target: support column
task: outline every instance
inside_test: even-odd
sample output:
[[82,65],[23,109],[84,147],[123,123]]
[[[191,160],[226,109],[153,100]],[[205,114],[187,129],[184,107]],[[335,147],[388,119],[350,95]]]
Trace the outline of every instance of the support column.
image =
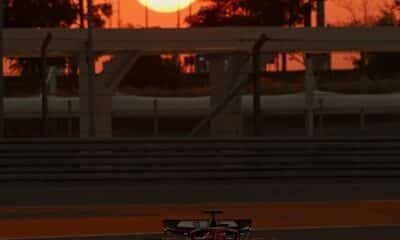
[[86,138],[90,137],[90,131],[89,108],[89,104],[90,100],[88,88],[88,66],[86,60],[86,54],[81,54],[79,57],[79,84],[80,106],[80,137],[82,138]]
[[[235,82],[233,81],[234,77],[233,77],[237,69],[234,69],[238,60],[241,59],[240,56],[234,56],[228,57],[225,55],[213,55],[209,57],[210,61],[210,98],[211,96],[210,104],[210,108],[213,109],[223,102],[229,92],[234,86]],[[211,136],[216,137],[227,137],[242,136],[242,125],[243,123],[241,109],[241,96],[236,96],[221,113],[212,120],[210,124]]]
[[95,107],[94,111],[95,125],[94,129],[95,133],[95,137],[99,137],[106,138],[112,137],[112,98],[113,94],[109,89],[105,87],[105,81],[100,81],[96,78],[95,85],[94,98],[94,107]]
[[306,110],[305,123],[307,135],[309,137],[313,137],[315,133],[314,114],[314,99],[315,81],[313,65],[313,58],[307,54],[306,61],[305,87],[305,100]]
[[103,138],[112,137],[112,93],[109,89],[105,87],[105,80],[96,78],[94,80],[92,92],[93,93],[92,98],[93,104],[94,124],[93,129],[94,131],[93,136],[90,136],[91,121],[89,116],[91,111],[89,101],[90,103],[90,96],[87,82],[88,80],[88,66],[86,61],[86,57],[83,53],[80,57],[80,62],[79,66],[80,70],[80,77],[79,81],[80,91],[80,134],[81,138],[96,137],[101,137]]
[[[95,76],[92,93],[93,111],[94,118],[93,137],[112,137],[112,97],[119,84],[128,72],[133,66],[139,58],[140,54],[136,52],[122,52],[115,54],[111,61],[104,64],[103,72]],[[91,111],[90,106],[91,96],[88,82],[88,66],[85,55],[83,53],[80,57],[80,85],[81,107],[81,128],[80,133],[81,137],[90,137],[91,124],[90,115]]]

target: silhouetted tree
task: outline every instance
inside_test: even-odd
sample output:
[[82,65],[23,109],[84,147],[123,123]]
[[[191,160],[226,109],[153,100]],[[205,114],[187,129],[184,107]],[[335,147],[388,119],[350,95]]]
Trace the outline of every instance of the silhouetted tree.
[[[68,28],[79,24],[80,14],[80,9],[79,2],[74,0],[6,0],[5,19],[5,26],[11,28],[29,28],[33,27],[50,28]],[[94,25],[97,27],[101,27],[105,25],[106,19],[112,15],[112,6],[106,3],[94,4],[93,14],[94,12]],[[37,59],[20,59],[12,66],[16,69],[22,70],[22,73],[30,73],[38,71],[40,63]],[[66,59],[49,59],[49,64],[61,66],[65,66],[67,62]]]
[[[56,27],[67,28],[78,24],[80,9],[80,1],[72,0],[6,0],[5,21],[5,26],[14,28],[29,27]],[[105,25],[105,19],[112,15],[112,6],[107,3],[94,4],[93,10],[94,16],[94,25],[97,27],[101,27]]]
[[[68,28],[81,25],[81,9],[80,4],[83,0],[6,0],[5,19],[5,26],[9,28]],[[21,71],[22,81],[28,86],[32,86],[32,93],[37,93],[40,89],[38,74],[40,70],[41,63],[40,59],[24,58],[12,59],[11,70]],[[76,95],[78,88],[78,79],[77,81],[78,68],[77,59],[73,58],[49,58],[47,64],[69,69],[70,75],[65,79],[69,79],[60,85],[68,85],[70,90],[71,88]],[[94,24],[97,27],[102,27],[106,24],[106,19],[112,15],[112,5],[105,3],[100,3],[93,6]],[[73,92],[67,92],[70,94]]]
[[305,0],[275,0],[271,1],[265,0],[203,0],[205,4],[196,14],[187,18],[186,20],[192,27],[205,26],[249,26],[260,25],[273,26],[292,25],[303,22],[307,6],[312,5],[313,0],[309,2]]
[[[383,77],[392,75],[395,73],[399,72],[399,65],[400,53],[396,52],[384,52],[376,53],[370,52],[368,53],[363,53],[361,58],[353,61],[354,65],[361,70],[372,80],[376,80],[376,76],[383,76]],[[394,5],[387,5],[385,8],[381,9],[381,13],[372,25],[379,26],[400,26],[400,21],[397,16],[398,10],[394,2]]]

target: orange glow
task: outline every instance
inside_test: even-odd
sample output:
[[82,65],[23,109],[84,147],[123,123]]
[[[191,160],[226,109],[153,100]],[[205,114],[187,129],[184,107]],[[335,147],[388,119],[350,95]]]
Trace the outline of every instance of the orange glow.
[[168,13],[179,11],[187,7],[195,1],[196,0],[139,0],[139,1],[142,5],[147,7],[152,10],[157,12]]

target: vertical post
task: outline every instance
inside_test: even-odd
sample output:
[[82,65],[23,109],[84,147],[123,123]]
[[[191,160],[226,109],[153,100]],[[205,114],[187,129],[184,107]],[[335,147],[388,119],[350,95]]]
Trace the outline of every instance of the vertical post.
[[240,70],[243,64],[249,60],[248,56],[243,59],[241,55],[230,56],[219,54],[209,55],[210,65],[210,112],[191,132],[190,136],[195,136],[210,122],[210,132],[212,137],[234,137],[241,135],[242,131],[242,119],[240,103],[241,99],[238,95],[240,90],[244,85],[249,83],[249,78],[240,79]]
[[153,110],[154,115],[153,124],[153,136],[158,136],[159,132],[159,125],[158,108],[158,99],[154,99],[153,103],[153,107],[154,111]]
[[287,70],[287,55],[286,53],[282,53],[281,56],[282,65],[281,70],[282,72],[286,72]]
[[[331,63],[330,54],[328,53],[321,53],[319,54],[315,54],[314,57],[316,61],[315,64],[315,70],[318,74],[319,76],[317,77],[321,78],[323,73],[329,70],[331,66],[330,67]],[[318,0],[317,3],[317,25],[320,29],[321,28],[325,27],[325,0]]]
[[147,1],[149,0],[146,0],[145,5],[145,28],[148,28],[149,26],[149,14],[148,3]]
[[92,0],[87,0],[87,4],[88,20],[87,25],[88,23],[87,36],[87,53],[88,75],[88,79],[87,84],[88,82],[89,114],[89,137],[95,137],[95,133],[94,128],[95,128],[94,109],[94,68],[93,45],[93,4]]
[[[288,27],[291,28],[295,21],[296,14],[295,11],[295,3],[291,0],[288,1],[289,7],[288,12],[289,16],[288,23]],[[287,54],[288,53],[284,52],[282,53],[281,54],[282,67],[281,70],[282,72],[286,72],[287,70]]]
[[110,5],[112,9],[112,13],[110,17],[109,18],[109,28],[113,28],[113,22],[114,10],[113,8],[114,4],[113,0],[108,0],[107,3],[110,4]]
[[4,90],[5,86],[3,72],[3,38],[4,18],[4,1],[0,0],[0,139],[5,137],[5,125],[4,104],[4,95],[5,91]]
[[[227,76],[226,71],[226,66],[225,64],[226,56],[222,55],[211,55],[206,57],[210,62],[210,108],[211,112],[223,101],[224,95],[226,95]],[[217,137],[224,136],[225,132],[223,127],[227,125],[220,122],[223,122],[222,118],[223,114],[221,114],[214,119],[210,118],[210,135],[213,137]]]
[[321,97],[319,100],[319,129],[320,135],[322,135],[324,127],[323,123],[324,121],[324,111],[323,100]]
[[308,137],[313,137],[314,135],[314,91],[315,81],[313,67],[313,62],[311,57],[306,57],[306,66],[305,87],[305,91],[306,97],[305,95],[306,111],[306,117],[305,122],[307,134]]
[[365,130],[365,110],[366,109],[362,108],[360,110],[360,130],[363,131]]
[[325,0],[318,0],[317,3],[317,26],[320,27],[324,27],[325,25]]
[[121,28],[121,2],[122,1],[118,0],[118,28]]
[[[314,111],[313,107],[314,101],[314,79],[313,58],[311,54],[305,53],[305,65],[306,69],[305,80],[305,94],[306,114],[305,118],[306,134],[309,138],[314,136]],[[310,0],[305,4],[305,8],[304,27],[312,27],[312,1]]]
[[84,6],[84,0],[79,0],[79,12],[80,28],[82,28],[82,30],[85,26],[84,21],[85,21]]
[[[85,7],[84,0],[79,0],[79,4],[80,24],[80,28],[83,29],[85,28]],[[78,59],[77,58],[80,73],[79,80],[80,91],[82,91],[82,85],[83,87],[82,80],[82,76],[84,73],[82,70],[82,63],[83,61],[80,56]],[[82,113],[83,107],[82,109],[82,104],[85,100],[82,98],[82,94],[80,92],[80,100],[81,106],[80,108]],[[82,120],[81,121],[82,117],[80,115],[80,125],[79,123],[80,130],[82,133],[82,128],[84,128]],[[71,124],[71,126],[68,126],[68,128],[70,128],[72,125],[71,121],[69,120],[68,119],[68,124]],[[70,137],[73,134],[69,135],[70,133],[70,131],[68,134]],[[82,56],[86,55],[86,54],[81,54],[81,56]],[[86,62],[87,60],[86,56],[85,57]],[[71,130],[69,129],[68,129],[68,131]]]
[[42,108],[41,110],[42,114],[41,119],[41,129],[42,137],[47,137],[48,135],[48,93],[47,80],[46,82],[48,70],[47,69],[47,49],[52,37],[51,33],[48,33],[41,47],[41,69],[40,73],[41,87],[41,92],[42,96],[41,99],[42,105],[41,103]]
[[304,26],[307,27],[311,27],[312,25],[312,2],[310,1],[306,3],[305,2],[304,9]]
[[67,104],[68,118],[67,116],[68,121],[67,126],[68,137],[72,137],[73,135],[73,122],[72,105],[72,101],[70,100],[68,100]]
[[259,53],[254,53],[253,56],[253,78],[254,76],[253,83],[253,136],[258,136],[259,132],[259,118],[261,106],[259,84]]
[[253,82],[253,134],[254,136],[258,136],[260,131],[259,127],[261,108],[261,99],[259,85],[260,85],[259,80],[260,82],[260,51],[262,47],[267,40],[267,38],[263,33],[256,43],[253,48]]
[[180,4],[180,0],[177,0],[177,7],[178,5],[177,14],[177,28],[180,28],[181,20],[181,15]]

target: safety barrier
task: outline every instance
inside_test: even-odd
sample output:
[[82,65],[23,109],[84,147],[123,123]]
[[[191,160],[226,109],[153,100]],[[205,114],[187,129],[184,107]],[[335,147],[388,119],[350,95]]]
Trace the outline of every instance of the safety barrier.
[[234,140],[212,139],[146,139],[136,140],[126,139],[104,140],[16,140],[0,142],[0,182],[27,181],[158,181],[223,180],[243,180],[277,178],[306,178],[373,177],[400,177],[400,139],[377,138],[353,139],[302,139],[238,139]]

